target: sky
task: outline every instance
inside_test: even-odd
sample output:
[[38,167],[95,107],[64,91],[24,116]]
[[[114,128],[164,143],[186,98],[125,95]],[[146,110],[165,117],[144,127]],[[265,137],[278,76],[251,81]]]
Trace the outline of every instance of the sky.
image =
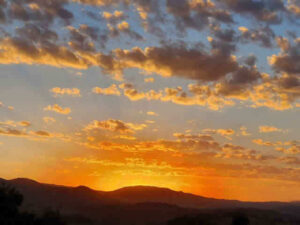
[[82,185],[105,191],[114,190],[125,186],[142,185],[164,187],[209,197],[250,201],[300,201],[300,41],[299,34],[300,0],[83,0],[0,0],[0,177],[8,179],[24,177],[47,183],[75,186]]

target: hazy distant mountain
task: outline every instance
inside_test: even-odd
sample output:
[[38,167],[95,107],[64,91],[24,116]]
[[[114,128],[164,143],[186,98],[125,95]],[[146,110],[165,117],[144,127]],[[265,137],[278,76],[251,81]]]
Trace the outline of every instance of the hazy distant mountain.
[[132,187],[127,187],[116,190],[111,192],[107,192],[107,195],[113,197],[111,198],[117,199],[123,202],[135,203],[144,202],[157,202],[171,204],[176,205],[181,207],[192,208],[211,208],[222,207],[220,208],[227,207],[238,207],[242,202],[237,201],[208,198],[187,193],[174,191],[170,189],[166,188],[162,188],[145,186],[134,186]]
[[89,221],[96,221],[107,225],[112,224],[165,224],[167,220],[186,215],[195,215],[204,209],[222,209],[245,208],[255,208],[260,209],[275,210],[294,215],[300,215],[300,202],[287,203],[275,202],[258,203],[252,202],[246,202],[208,198],[186,193],[174,191],[166,188],[139,186],[122,188],[111,192],[97,191],[84,186],[72,187],[44,184],[29,179],[17,178],[19,179],[9,180],[0,179],[0,182],[3,182],[16,188],[24,197],[23,209],[39,212],[48,208],[60,210],[62,214],[68,216],[75,221],[86,221],[80,224],[90,224]]

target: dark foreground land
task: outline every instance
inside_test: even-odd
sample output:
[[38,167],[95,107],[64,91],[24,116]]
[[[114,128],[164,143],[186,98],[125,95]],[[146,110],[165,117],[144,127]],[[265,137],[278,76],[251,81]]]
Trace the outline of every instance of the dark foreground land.
[[72,225],[300,225],[300,202],[292,202],[288,203],[276,202],[264,202],[264,203],[214,199],[180,192],[176,192],[166,188],[146,187],[141,186],[124,188],[110,192],[96,191],[83,186],[77,187],[69,187],[45,184],[26,179],[20,179],[8,180],[0,179],[0,225],[63,225],[67,224]]

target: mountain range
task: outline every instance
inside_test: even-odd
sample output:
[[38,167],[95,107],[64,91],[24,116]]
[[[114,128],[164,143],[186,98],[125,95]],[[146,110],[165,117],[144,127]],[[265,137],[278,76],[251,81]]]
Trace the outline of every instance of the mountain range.
[[281,214],[286,218],[289,217],[298,218],[300,214],[300,202],[245,202],[234,200],[215,199],[182,192],[174,191],[170,189],[146,186],[139,186],[127,187],[112,191],[97,191],[84,186],[71,187],[40,183],[29,179],[21,178],[10,180],[0,179],[0,182],[15,188],[23,195],[24,199],[22,206],[22,210],[32,211],[38,213],[48,209],[59,210],[64,217],[73,224],[102,224],[111,225],[124,224],[139,225],[146,224],[148,225],[165,224],[172,219],[185,216],[195,216],[201,213],[207,212],[211,213],[217,210],[224,212],[230,212],[234,210],[247,210],[254,209],[267,214],[272,212],[272,215]]

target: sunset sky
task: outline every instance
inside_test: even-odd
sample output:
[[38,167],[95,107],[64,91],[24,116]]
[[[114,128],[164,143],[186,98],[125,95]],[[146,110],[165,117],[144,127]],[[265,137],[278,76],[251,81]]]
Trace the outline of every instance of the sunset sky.
[[85,185],[95,189],[110,191],[124,186],[139,185],[159,186],[210,197],[256,201],[289,201],[300,200],[300,0],[46,0],[0,0],[0,177],[8,179],[24,177],[42,182],[73,186]]

